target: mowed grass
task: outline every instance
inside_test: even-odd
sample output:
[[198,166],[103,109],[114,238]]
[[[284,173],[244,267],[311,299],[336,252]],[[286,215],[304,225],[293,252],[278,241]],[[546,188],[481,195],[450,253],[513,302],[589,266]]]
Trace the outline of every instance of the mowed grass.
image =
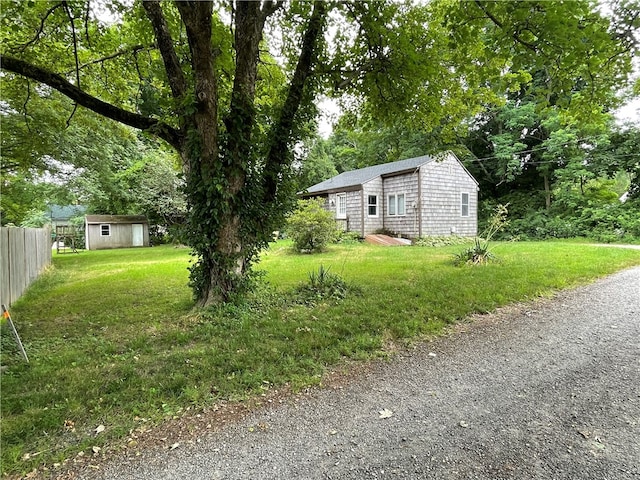
[[[364,360],[383,354],[390,341],[405,342],[441,333],[446,325],[475,312],[486,312],[508,303],[530,299],[590,281],[595,278],[640,263],[640,251],[557,242],[497,244],[493,249],[502,262],[478,267],[453,267],[452,258],[462,247],[384,247],[362,244],[333,246],[326,254],[300,255],[292,253],[288,242],[277,242],[265,253],[257,269],[263,271],[265,282],[245,304],[229,305],[202,313],[194,312],[188,281],[189,251],[170,247],[90,252],[54,256],[54,264],[10,310],[32,363],[23,363],[8,332],[3,327],[1,364],[7,367],[2,374],[2,467],[5,474],[24,473],[43,464],[51,465],[96,447],[121,446],[130,431],[143,425],[157,424],[191,409],[207,408],[221,401],[238,401],[285,384],[295,389],[319,383],[325,370],[349,359]],[[320,301],[311,306],[293,302],[294,289],[322,265],[355,287],[343,302]],[[106,427],[96,435],[97,426]]]

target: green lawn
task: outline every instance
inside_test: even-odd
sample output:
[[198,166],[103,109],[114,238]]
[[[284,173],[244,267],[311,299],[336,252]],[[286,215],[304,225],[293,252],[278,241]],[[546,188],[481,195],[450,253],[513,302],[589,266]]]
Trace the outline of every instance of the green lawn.
[[[629,266],[640,265],[640,251],[557,242],[496,244],[494,250],[502,262],[479,267],[453,267],[452,258],[462,247],[383,247],[361,244],[333,246],[327,253],[316,255],[293,255],[287,242],[278,242],[264,255],[259,266],[268,285],[260,288],[247,304],[226,306],[201,314],[194,312],[186,269],[191,258],[188,250],[169,247],[89,252],[54,256],[54,265],[10,310],[32,363],[24,365],[7,330],[3,327],[1,363],[7,367],[2,374],[2,467],[5,474],[24,473],[44,463],[51,464],[96,446],[115,445],[142,422],[158,423],[191,408],[204,408],[222,400],[236,401],[286,383],[294,389],[318,383],[326,369],[348,359],[366,359],[381,354],[389,341],[406,341],[442,332],[443,327],[474,312],[486,312],[504,304],[550,294],[555,290],[574,286]],[[313,306],[292,302],[293,290],[322,264],[355,287],[342,303],[319,302]],[[104,424],[105,431],[95,436],[95,428]]]

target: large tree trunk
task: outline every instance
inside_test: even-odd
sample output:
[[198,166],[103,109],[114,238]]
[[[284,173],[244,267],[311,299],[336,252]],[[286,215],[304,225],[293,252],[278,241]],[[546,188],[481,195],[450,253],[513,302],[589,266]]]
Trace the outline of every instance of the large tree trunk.
[[239,215],[232,215],[223,219],[220,223],[220,232],[207,260],[209,264],[207,269],[209,277],[205,284],[198,301],[198,306],[207,306],[230,300],[231,295],[237,291],[245,276],[245,261],[240,234],[241,221]]
[[[193,205],[209,205],[212,209],[192,211],[192,227],[204,228],[203,237],[210,240],[210,245],[194,246],[200,255],[200,263],[195,276],[192,268],[192,281],[199,281],[198,305],[205,306],[229,300],[232,295],[246,288],[248,270],[262,242],[271,235],[271,222],[259,215],[273,216],[273,212],[264,212],[265,207],[277,208],[278,198],[277,186],[283,170],[289,161],[288,149],[295,117],[303,99],[303,89],[315,63],[317,42],[321,35],[326,9],[323,1],[314,2],[314,8],[302,42],[301,53],[279,119],[273,124],[270,149],[265,156],[262,182],[248,184],[249,169],[256,164],[252,135],[256,120],[255,97],[260,44],[266,18],[281,4],[273,2],[237,2],[235,16],[236,68],[229,112],[225,118],[226,136],[221,142],[218,163],[212,166],[217,173],[211,177],[212,182],[202,182],[205,172],[198,179],[191,175],[192,183],[188,188],[194,196]],[[216,215],[215,221],[211,221],[210,215]],[[225,184],[216,183],[223,179]],[[252,206],[246,202],[256,202]]]
[[[241,232],[243,227],[245,206],[241,198],[246,185],[247,169],[251,164],[252,134],[255,123],[255,109],[254,105],[259,57],[259,47],[267,14],[272,11],[261,11],[261,2],[237,2],[235,16],[235,33],[236,67],[230,109],[225,119],[226,135],[222,141],[218,138],[216,114],[195,118],[200,142],[210,142],[212,149],[195,150],[193,161],[199,164],[200,175],[190,175],[192,184],[187,190],[192,193],[192,227],[200,228],[204,242],[196,240],[195,248],[200,257],[197,272],[192,268],[192,283],[198,276],[199,288],[197,292],[199,305],[205,306],[229,300],[230,296],[242,289],[250,253],[246,251]],[[213,72],[206,71],[206,62],[198,65],[194,54],[193,64],[197,79],[200,71],[201,84],[206,85],[209,77],[213,78]],[[196,96],[200,96],[200,90],[196,83]],[[194,47],[190,41],[193,56]],[[182,13],[185,7],[179,7]],[[210,34],[207,38],[210,46]]]

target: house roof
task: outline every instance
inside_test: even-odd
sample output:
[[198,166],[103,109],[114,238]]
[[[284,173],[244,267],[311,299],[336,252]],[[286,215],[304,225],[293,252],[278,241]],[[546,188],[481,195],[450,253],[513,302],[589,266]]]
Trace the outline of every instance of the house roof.
[[142,215],[86,215],[86,224],[120,224],[143,223],[148,223],[146,216]]
[[83,215],[86,210],[86,207],[81,205],[61,205],[51,204],[47,212],[49,217],[53,220],[68,220],[74,217]]
[[303,192],[303,194],[313,194],[333,192],[362,185],[367,182],[377,177],[396,174],[416,169],[427,163],[433,161],[434,157],[427,155],[383,164],[382,164],[342,173],[332,178],[319,183],[310,187]]

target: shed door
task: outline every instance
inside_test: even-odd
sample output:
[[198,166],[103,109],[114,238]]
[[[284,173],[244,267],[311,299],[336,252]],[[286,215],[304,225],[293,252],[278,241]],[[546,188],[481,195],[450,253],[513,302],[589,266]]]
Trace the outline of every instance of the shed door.
[[144,244],[144,231],[143,224],[132,224],[132,237],[133,235],[132,244],[134,246],[143,246]]

